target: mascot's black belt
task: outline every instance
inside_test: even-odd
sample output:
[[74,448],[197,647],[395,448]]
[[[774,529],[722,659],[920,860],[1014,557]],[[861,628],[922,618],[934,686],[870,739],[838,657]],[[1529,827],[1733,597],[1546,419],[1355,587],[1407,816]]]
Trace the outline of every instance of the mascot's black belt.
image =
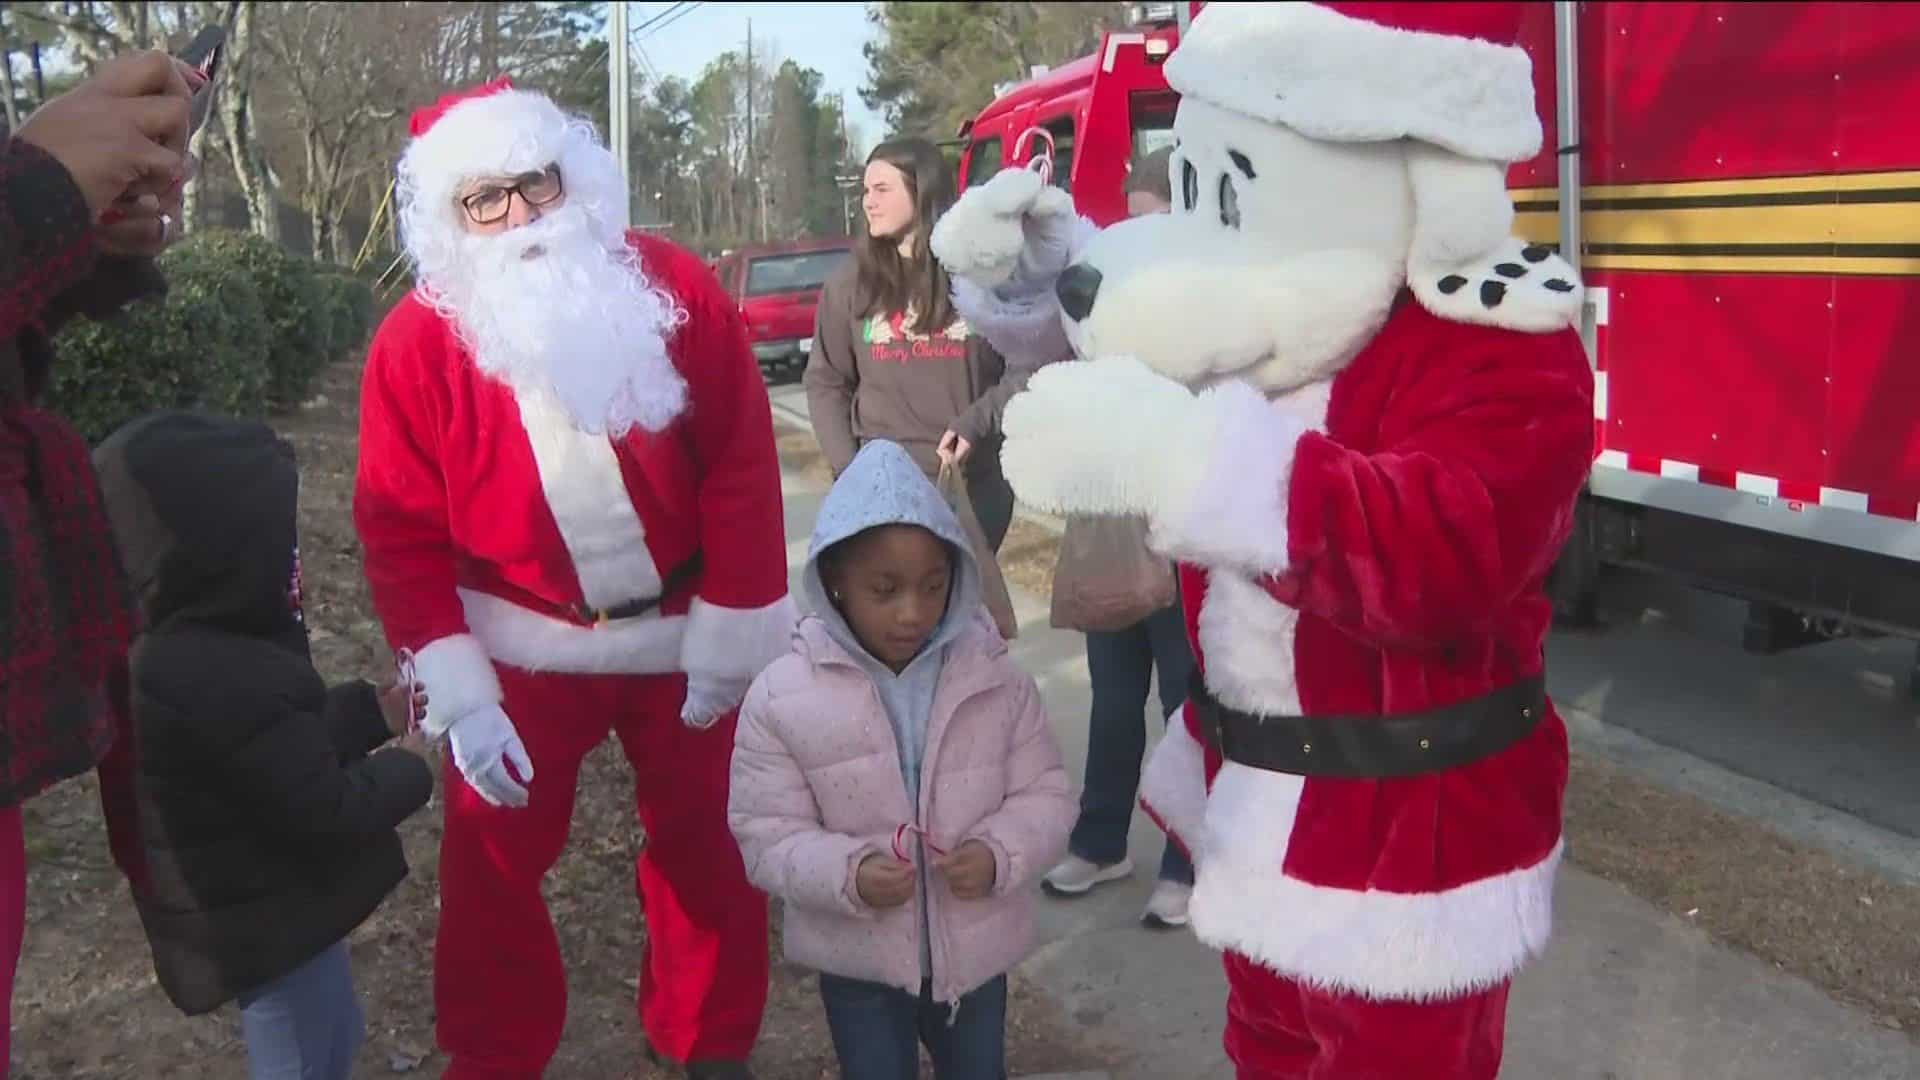
[[702,563],[701,553],[697,552],[664,577],[659,592],[651,598],[630,601],[605,609],[595,609],[583,602],[574,605],[571,612],[576,619],[589,625],[597,625],[614,620],[638,617],[655,609],[670,595],[689,583],[699,574]]
[[1266,716],[1242,712],[1223,705],[1207,690],[1197,669],[1189,682],[1189,697],[1197,711],[1204,740],[1227,760],[1255,768],[1296,775],[1353,778],[1409,777],[1459,767],[1491,756],[1511,746],[1529,734],[1544,715],[1546,704],[1544,678],[1536,676],[1466,701],[1421,712],[1380,716]]

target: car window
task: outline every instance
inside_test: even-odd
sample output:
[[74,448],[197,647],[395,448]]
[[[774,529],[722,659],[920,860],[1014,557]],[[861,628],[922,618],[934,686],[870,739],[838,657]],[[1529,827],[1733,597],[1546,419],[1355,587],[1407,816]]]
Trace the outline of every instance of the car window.
[[1131,114],[1132,160],[1138,161],[1160,149],[1178,143],[1173,128],[1178,99],[1174,94],[1162,92],[1136,92],[1130,96],[1129,109]]
[[1063,116],[1046,122],[1044,127],[1053,139],[1052,180],[1053,184],[1065,190],[1071,191],[1071,176],[1075,144],[1075,125],[1072,116]]
[[967,180],[969,186],[984,182],[1001,170],[1003,163],[1003,148],[1001,139],[997,136],[975,143],[969,156],[967,168]]
[[746,297],[819,289],[851,254],[850,250],[830,250],[754,257],[748,264],[744,292]]

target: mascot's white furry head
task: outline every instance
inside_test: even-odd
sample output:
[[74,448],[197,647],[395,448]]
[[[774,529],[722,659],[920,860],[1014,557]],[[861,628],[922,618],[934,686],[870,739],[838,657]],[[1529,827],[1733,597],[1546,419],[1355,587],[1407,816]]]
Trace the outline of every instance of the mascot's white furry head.
[[1082,356],[1130,355],[1191,388],[1239,377],[1273,394],[1324,379],[1344,366],[1381,326],[1404,285],[1431,309],[1449,318],[1528,329],[1562,327],[1580,300],[1570,272],[1547,252],[1512,240],[1513,207],[1505,185],[1507,165],[1536,154],[1541,142],[1530,59],[1514,44],[1523,5],[1515,3],[1301,3],[1209,4],[1166,64],[1166,79],[1182,96],[1174,127],[1179,142],[1170,164],[1175,210],[1114,225],[1088,241],[1058,283],[1069,336]]
[[[584,432],[620,435],[637,426],[651,431],[663,428],[686,406],[686,386],[669,357],[668,341],[687,316],[671,297],[648,280],[625,235],[626,188],[616,160],[587,121],[568,116],[545,95],[513,88],[507,79],[448,96],[412,116],[412,138],[398,166],[398,222],[424,298],[454,324],[481,369],[521,391],[552,394]],[[519,177],[557,165],[565,196],[527,225],[489,236],[468,231],[458,196],[471,180]]]

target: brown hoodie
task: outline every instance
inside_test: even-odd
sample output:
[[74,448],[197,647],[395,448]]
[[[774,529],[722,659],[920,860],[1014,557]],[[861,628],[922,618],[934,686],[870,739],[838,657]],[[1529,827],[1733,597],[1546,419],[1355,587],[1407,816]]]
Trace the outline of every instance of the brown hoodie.
[[865,317],[858,314],[867,306],[857,285],[857,265],[850,259],[823,287],[817,310],[815,334],[804,377],[812,426],[834,475],[839,476],[865,442],[881,439],[900,443],[931,478],[938,473],[937,443],[949,428],[974,446],[967,471],[977,476],[997,473],[1001,417],[1008,399],[1024,388],[1034,369],[1011,365],[959,318],[934,336],[912,334],[901,315]]

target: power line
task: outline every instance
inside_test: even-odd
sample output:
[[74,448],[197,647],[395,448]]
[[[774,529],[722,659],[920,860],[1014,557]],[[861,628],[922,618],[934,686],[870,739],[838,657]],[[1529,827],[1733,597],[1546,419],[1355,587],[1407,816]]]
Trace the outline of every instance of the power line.
[[664,13],[641,28],[647,32],[641,35],[641,39],[663,31],[687,15],[706,5],[704,0],[693,0],[693,2],[677,5],[680,9],[676,12]]
[[[633,33],[643,33],[656,24],[675,15],[690,6],[689,1],[671,4],[666,10],[653,16],[634,28]],[[696,3],[691,6],[698,6]]]

